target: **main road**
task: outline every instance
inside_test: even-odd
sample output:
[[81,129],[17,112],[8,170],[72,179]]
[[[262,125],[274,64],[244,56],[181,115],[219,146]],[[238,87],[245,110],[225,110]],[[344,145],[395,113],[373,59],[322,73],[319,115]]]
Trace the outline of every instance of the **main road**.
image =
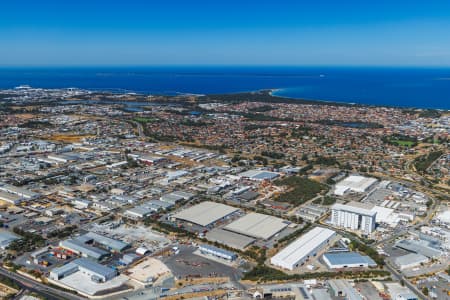
[[24,288],[41,295],[50,300],[85,300],[86,298],[81,297],[74,294],[57,289],[39,282],[31,279],[18,273],[12,272],[0,266],[0,274],[11,279]]

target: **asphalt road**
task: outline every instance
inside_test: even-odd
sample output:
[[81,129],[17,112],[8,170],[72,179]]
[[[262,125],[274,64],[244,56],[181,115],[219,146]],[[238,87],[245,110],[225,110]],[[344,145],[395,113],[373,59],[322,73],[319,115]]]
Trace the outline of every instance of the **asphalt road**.
[[63,291],[49,286],[33,280],[17,273],[12,272],[0,266],[0,274],[9,278],[13,280],[17,283],[23,288],[31,291],[46,297],[46,299],[53,300],[81,300],[85,298]]

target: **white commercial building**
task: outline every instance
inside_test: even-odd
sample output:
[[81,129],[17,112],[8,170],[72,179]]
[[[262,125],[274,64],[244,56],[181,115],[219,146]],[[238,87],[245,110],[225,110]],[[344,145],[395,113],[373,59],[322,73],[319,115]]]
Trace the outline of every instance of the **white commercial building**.
[[356,202],[351,202],[345,205],[341,204],[334,204],[332,207],[331,222],[334,226],[346,228],[354,230],[359,230],[367,234],[372,233],[375,229],[377,212],[372,210],[366,205]]
[[271,264],[285,269],[292,270],[304,263],[312,256],[316,255],[318,251],[325,247],[336,234],[336,232],[326,228],[316,227],[311,230],[287,246],[274,256],[271,259]]
[[234,232],[255,238],[267,240],[291,224],[291,222],[275,217],[268,215],[257,213],[249,213],[224,227],[224,229],[230,231]]
[[378,180],[374,178],[371,178],[358,175],[350,175],[335,185],[334,195],[342,196],[346,193],[349,192],[364,193],[370,190],[371,186],[372,188]]

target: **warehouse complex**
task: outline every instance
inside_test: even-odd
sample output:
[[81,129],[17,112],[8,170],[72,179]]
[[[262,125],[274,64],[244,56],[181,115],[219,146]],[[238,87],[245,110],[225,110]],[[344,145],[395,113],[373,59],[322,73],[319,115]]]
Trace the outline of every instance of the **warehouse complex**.
[[206,233],[206,238],[210,241],[219,243],[236,249],[243,250],[255,241],[255,239],[250,237],[239,234],[218,228],[216,228]]
[[204,254],[207,254],[215,256],[219,258],[231,261],[235,260],[237,258],[237,254],[234,253],[220,248],[205,244],[199,246],[199,250]]
[[356,202],[351,202],[347,204],[341,204],[337,203],[332,206],[331,222],[334,226],[352,229],[353,230],[359,230],[367,234],[372,233],[375,229],[377,212],[371,210],[372,207],[362,203]]
[[59,246],[63,248],[73,252],[83,257],[92,259],[96,260],[100,260],[110,254],[110,252],[120,252],[124,250],[129,247],[129,244],[97,234],[92,232],[89,232],[76,238],[64,240],[59,243]]
[[366,177],[358,175],[351,175],[339,182],[335,186],[334,194],[337,195],[342,196],[347,193],[350,192],[360,193],[364,193],[370,190],[378,181],[377,179],[373,178]]
[[311,230],[290,244],[285,248],[271,258],[271,264],[284,269],[293,270],[307,261],[311,256],[315,256],[319,251],[329,244],[331,239],[336,236],[336,232],[326,228],[316,227]]
[[58,268],[54,268],[50,273],[50,278],[54,280],[59,280],[74,273],[79,271],[86,275],[93,281],[98,283],[107,281],[113,278],[117,275],[117,271],[85,258],[80,258]]
[[249,213],[243,217],[231,223],[224,227],[224,229],[241,234],[255,238],[260,239],[268,240],[276,234],[288,226],[290,222],[279,218],[267,215],[256,213]]
[[3,230],[0,230],[0,249],[6,249],[12,242],[21,238],[21,237],[11,232]]
[[178,220],[185,221],[190,223],[199,225],[205,227],[225,218],[230,215],[238,211],[240,209],[226,205],[209,201],[206,201],[181,211],[172,217]]
[[375,267],[378,265],[368,256],[362,255],[356,252],[333,252],[323,254],[323,260],[330,269],[350,268],[365,267]]

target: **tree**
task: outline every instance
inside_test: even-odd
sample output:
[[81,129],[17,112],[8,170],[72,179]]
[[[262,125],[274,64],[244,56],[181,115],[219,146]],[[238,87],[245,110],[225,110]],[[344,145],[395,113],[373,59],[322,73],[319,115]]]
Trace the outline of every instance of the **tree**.
[[422,293],[426,296],[430,295],[429,294],[429,291],[428,286],[427,288],[426,286],[422,288]]

